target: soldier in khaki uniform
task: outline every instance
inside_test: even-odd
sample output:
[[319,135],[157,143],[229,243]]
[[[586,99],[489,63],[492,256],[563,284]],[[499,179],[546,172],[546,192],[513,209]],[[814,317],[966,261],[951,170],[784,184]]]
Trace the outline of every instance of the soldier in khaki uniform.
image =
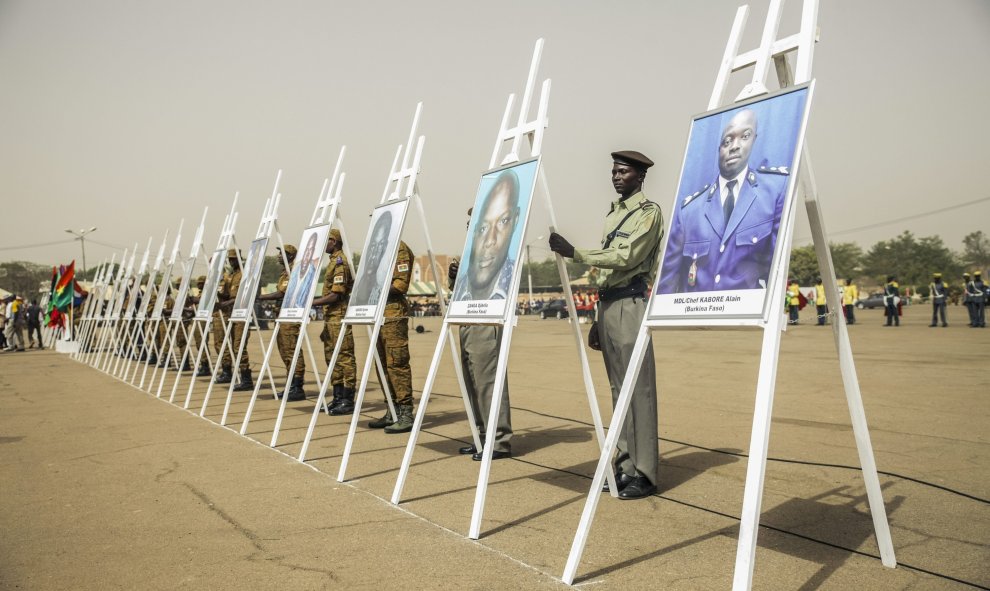
[[[329,256],[329,262],[325,272],[322,296],[313,300],[313,306],[324,305],[324,329],[320,335],[323,342],[326,362],[330,363],[342,326],[354,280],[343,250],[340,232],[336,229],[331,229],[325,251]],[[356,365],[354,353],[354,343],[351,329],[348,325],[330,380],[333,387],[333,398],[329,406],[330,415],[351,415],[354,410],[354,388],[356,380]]]
[[[612,183],[620,198],[613,203],[606,217],[601,249],[576,249],[559,234],[551,233],[549,248],[565,257],[600,268],[599,314],[589,336],[589,346],[602,351],[613,397],[613,406],[618,397],[646,309],[650,289],[654,282],[661,241],[664,232],[662,215],[659,206],[647,200],[642,191],[646,171],[654,163],[638,151],[613,152]],[[655,362],[650,342],[633,392],[631,405],[618,441],[617,454],[614,462],[620,499],[637,499],[655,494],[658,475],[657,409]]]
[[377,346],[379,355],[386,367],[385,381],[393,395],[398,419],[394,422],[387,408],[382,418],[369,422],[369,428],[384,428],[386,433],[402,433],[411,431],[413,423],[413,401],[408,343],[408,324],[409,306],[406,296],[410,283],[412,262],[414,255],[408,245],[400,241],[396,262],[387,296],[387,301],[384,311],[384,322],[380,330]]
[[[220,294],[227,283],[229,282],[230,274],[225,270],[217,286],[218,294],[214,305],[211,329],[214,350],[215,350],[217,362],[221,367],[220,373],[215,376],[213,381],[217,384],[229,384],[233,378],[232,371],[232,361],[229,352],[221,349],[224,337],[224,317],[221,313],[221,302],[223,298]],[[199,298],[206,297],[206,294],[201,293]]]
[[[300,331],[300,324],[286,322],[280,324],[277,339],[277,343],[279,354],[287,370],[291,367],[292,358]],[[280,252],[279,259],[281,259],[281,252],[285,253],[285,258],[289,266],[287,270],[283,270],[277,283],[275,292],[258,296],[258,300],[267,301],[277,300],[281,309],[297,253],[297,248],[293,245],[285,245],[284,249],[276,248]],[[304,400],[306,396],[303,388],[305,376],[305,355],[300,353],[291,381],[288,393],[288,400],[293,401]],[[281,397],[281,392],[276,396]]]
[[[218,307],[225,317],[229,318],[242,281],[241,257],[237,249],[232,248],[227,251],[228,261],[231,271],[225,274],[218,295]],[[230,373],[233,361],[231,351],[239,348],[246,322],[233,322],[230,327],[229,346],[222,352],[222,365],[225,373]],[[253,391],[254,387],[247,345],[241,355],[239,365],[239,382],[234,386],[233,391]],[[224,328],[220,322],[219,340],[222,341]],[[214,331],[214,340],[218,339],[216,331]]]

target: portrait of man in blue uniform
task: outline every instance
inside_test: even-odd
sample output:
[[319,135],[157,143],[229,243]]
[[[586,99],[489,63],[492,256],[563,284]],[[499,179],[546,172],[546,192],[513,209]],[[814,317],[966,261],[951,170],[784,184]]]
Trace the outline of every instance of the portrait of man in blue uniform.
[[[656,291],[660,294],[767,289],[791,175],[791,166],[801,130],[806,97],[804,93],[791,93],[695,121],[678,195],[673,206],[671,224]],[[770,133],[764,133],[764,127],[770,127]]]

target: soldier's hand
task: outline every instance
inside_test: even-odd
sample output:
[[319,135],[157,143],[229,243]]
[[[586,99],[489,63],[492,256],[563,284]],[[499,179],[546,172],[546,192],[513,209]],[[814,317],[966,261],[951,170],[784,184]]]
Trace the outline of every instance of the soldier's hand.
[[549,237],[549,246],[552,251],[559,254],[564,257],[569,258],[573,258],[574,254],[574,247],[564,238],[555,232],[552,232]]
[[597,322],[593,322],[589,332],[588,339],[588,347],[596,351],[601,351],[600,336],[598,328]]
[[448,276],[450,280],[455,280],[457,276],[459,268],[459,261],[455,260],[449,265],[448,270]]

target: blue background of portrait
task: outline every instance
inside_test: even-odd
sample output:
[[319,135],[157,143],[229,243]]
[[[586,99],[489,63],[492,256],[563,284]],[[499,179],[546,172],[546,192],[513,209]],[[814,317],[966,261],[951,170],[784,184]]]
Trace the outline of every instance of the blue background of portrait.
[[765,164],[771,167],[785,166],[793,172],[792,167],[796,145],[808,95],[808,87],[796,91],[718,113],[698,118],[693,123],[686,152],[686,156],[678,188],[675,207],[679,206],[685,196],[696,193],[716,180],[718,175],[718,151],[722,131],[734,115],[745,108],[754,111],[757,117],[757,137],[749,161],[753,169]]

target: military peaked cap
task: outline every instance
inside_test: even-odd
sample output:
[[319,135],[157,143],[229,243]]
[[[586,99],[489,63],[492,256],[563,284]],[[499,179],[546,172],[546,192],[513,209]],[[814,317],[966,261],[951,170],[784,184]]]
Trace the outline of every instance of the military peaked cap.
[[656,164],[650,159],[638,151],[625,150],[610,153],[615,163],[627,165],[644,171]]

